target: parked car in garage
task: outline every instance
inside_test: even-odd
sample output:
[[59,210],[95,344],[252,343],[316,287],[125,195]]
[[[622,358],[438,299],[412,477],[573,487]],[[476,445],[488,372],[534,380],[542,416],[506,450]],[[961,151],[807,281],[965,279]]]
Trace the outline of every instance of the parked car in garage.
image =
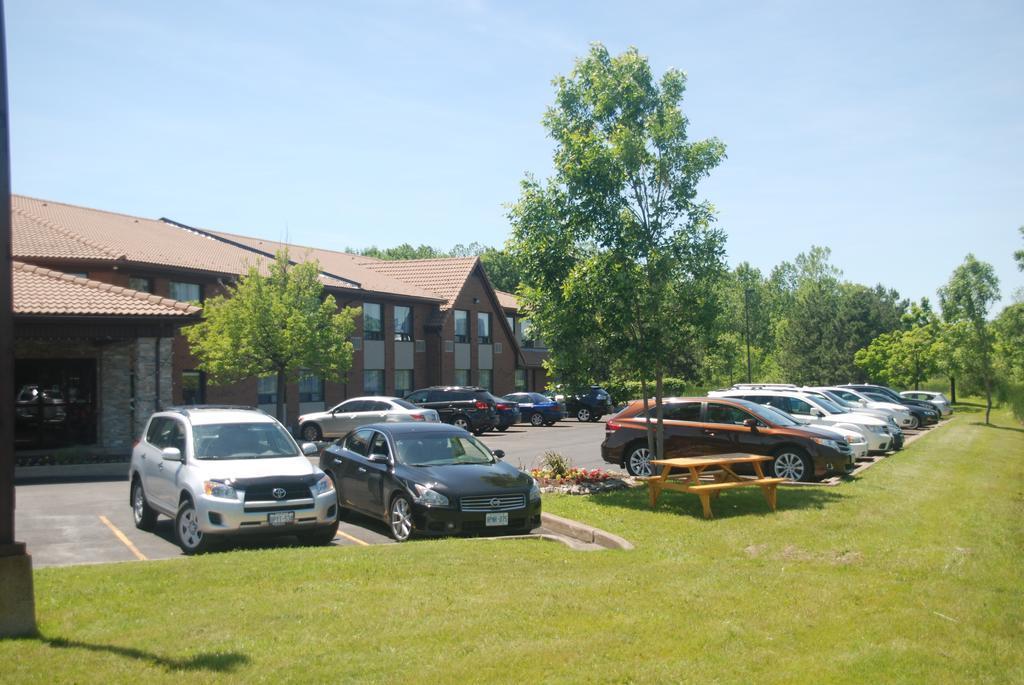
[[[804,425],[770,407],[740,399],[708,397],[704,398],[669,398],[664,401],[665,457],[684,457],[739,452],[773,456],[768,470],[776,476],[796,481],[808,481],[833,473],[846,473],[854,469],[854,457],[848,443],[830,429]],[[645,413],[642,401],[636,400],[607,421],[601,451],[604,461],[621,466],[632,476],[650,476],[653,472],[646,431],[648,421],[654,422],[655,407],[649,406]]]
[[355,430],[343,440],[328,447],[321,455],[320,466],[336,483],[339,511],[354,510],[384,521],[394,539],[402,542],[415,534],[438,535],[463,533],[492,534],[499,532],[527,532],[540,525],[542,499],[535,479],[502,461],[503,452],[491,450],[463,429],[443,424],[411,423],[370,424]]
[[130,499],[136,528],[152,531],[159,514],[173,519],[175,539],[185,554],[205,552],[219,539],[241,535],[294,535],[307,544],[328,544],[334,539],[338,527],[336,497],[332,481],[306,458],[318,450],[311,442],[300,447],[280,423],[260,410],[242,407],[193,405],[154,413],[133,450],[129,469]]
[[304,440],[315,442],[327,438],[342,437],[357,427],[369,423],[411,421],[438,422],[440,418],[436,410],[423,408],[399,398],[382,396],[368,396],[349,399],[326,411],[305,414],[298,417],[299,433]]
[[517,392],[504,396],[507,400],[516,402],[519,408],[521,420],[529,423],[534,426],[550,426],[564,417],[563,409],[557,400],[538,393],[524,392]]
[[930,391],[904,391],[899,393],[902,396],[910,399],[929,402],[939,410],[941,416],[950,416],[953,412],[952,405],[943,393]]
[[870,452],[883,452],[892,448],[892,438],[887,421],[873,416],[851,412],[818,395],[813,395],[795,390],[767,390],[732,390],[711,392],[708,396],[740,398],[760,404],[769,405],[785,412],[801,423],[843,428],[861,433],[867,439]]
[[497,422],[493,429],[502,433],[510,427],[520,422],[521,418],[521,413],[517,402],[502,398],[491,394],[491,397],[494,402],[497,414]]
[[418,406],[436,411],[442,422],[451,424],[469,431],[479,436],[498,424],[498,417],[493,395],[484,388],[471,386],[435,386],[415,391],[406,396],[405,400]]

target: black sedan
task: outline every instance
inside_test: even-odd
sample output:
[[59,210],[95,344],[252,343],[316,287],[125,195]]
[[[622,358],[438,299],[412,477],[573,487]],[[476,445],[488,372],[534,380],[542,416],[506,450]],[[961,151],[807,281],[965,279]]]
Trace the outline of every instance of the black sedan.
[[396,540],[405,541],[413,534],[440,535],[461,533],[490,534],[510,531],[524,533],[540,525],[541,503],[539,487],[532,478],[502,461],[503,451],[492,452],[465,430],[446,424],[367,424],[325,449],[320,458],[320,466],[335,482],[340,516],[352,510],[383,520]]

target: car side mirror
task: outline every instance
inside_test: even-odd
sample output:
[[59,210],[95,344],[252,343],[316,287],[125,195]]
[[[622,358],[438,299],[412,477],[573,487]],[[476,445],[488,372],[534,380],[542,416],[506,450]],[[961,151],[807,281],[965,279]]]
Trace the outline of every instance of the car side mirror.
[[504,459],[505,455],[505,454],[504,450],[499,449],[497,450],[493,450],[492,453],[497,459]]
[[161,450],[162,459],[166,461],[182,462],[182,455],[180,450],[176,447],[166,447]]
[[306,456],[310,456],[315,455],[319,451],[317,445],[311,442],[304,442],[301,446],[302,453]]
[[757,419],[749,418],[743,421],[743,425],[749,428],[753,431],[757,429]]
[[820,418],[824,417],[824,413],[819,409],[816,409],[812,410],[812,415],[816,417]]
[[370,462],[374,463],[389,464],[391,459],[387,456],[389,455],[382,454],[371,454],[368,458]]

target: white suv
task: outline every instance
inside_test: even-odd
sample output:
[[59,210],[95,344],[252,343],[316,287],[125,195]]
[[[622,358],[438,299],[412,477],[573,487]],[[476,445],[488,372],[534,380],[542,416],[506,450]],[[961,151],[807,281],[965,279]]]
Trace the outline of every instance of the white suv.
[[222,536],[253,534],[295,535],[306,544],[327,544],[335,537],[338,525],[336,493],[332,481],[305,456],[316,452],[316,446],[308,443],[300,448],[278,421],[259,410],[239,407],[191,406],[154,413],[133,450],[129,474],[131,504],[136,528],[151,531],[160,513],[173,519],[175,538],[185,554],[207,551],[214,540]]

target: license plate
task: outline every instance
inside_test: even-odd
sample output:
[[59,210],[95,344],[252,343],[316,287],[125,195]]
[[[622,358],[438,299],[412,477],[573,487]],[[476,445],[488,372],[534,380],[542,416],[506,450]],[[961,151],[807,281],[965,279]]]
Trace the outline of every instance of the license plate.
[[502,513],[487,513],[485,516],[485,526],[508,526],[508,515],[507,511]]
[[295,512],[291,511],[285,512],[272,512],[268,514],[268,523],[273,526],[280,526],[289,524],[294,522],[295,516]]

